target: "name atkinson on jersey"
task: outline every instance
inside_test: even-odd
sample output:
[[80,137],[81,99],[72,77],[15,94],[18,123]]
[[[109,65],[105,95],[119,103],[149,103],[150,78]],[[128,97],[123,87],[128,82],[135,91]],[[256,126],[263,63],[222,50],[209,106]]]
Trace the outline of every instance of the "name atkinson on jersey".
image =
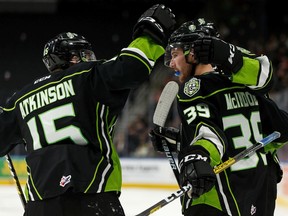
[[75,95],[75,92],[73,86],[71,78],[70,80],[65,81],[54,86],[52,86],[34,94],[23,100],[19,105],[21,114],[23,119],[31,112],[44,106],[65,98],[67,98]]
[[258,105],[258,101],[256,97],[248,92],[234,92],[232,93],[228,93],[224,94],[226,101],[227,106],[227,110],[235,109],[243,107],[256,106]]

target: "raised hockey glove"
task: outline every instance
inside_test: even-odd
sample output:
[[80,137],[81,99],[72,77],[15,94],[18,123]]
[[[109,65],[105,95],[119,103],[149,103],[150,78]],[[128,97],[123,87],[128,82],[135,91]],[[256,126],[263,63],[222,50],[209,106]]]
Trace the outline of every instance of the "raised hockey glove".
[[166,141],[167,144],[170,151],[172,152],[176,152],[178,147],[180,144],[180,134],[178,129],[177,128],[169,127],[155,127],[154,129],[149,132],[149,136],[153,145],[155,151],[164,152],[162,141]]
[[132,38],[134,39],[142,35],[148,35],[158,43],[163,46],[166,46],[168,39],[170,36],[175,27],[176,22],[175,20],[175,16],[172,12],[171,9],[162,4],[156,4],[143,13],[138,20],[133,29],[133,33]]
[[199,38],[194,42],[193,47],[195,56],[198,62],[199,63],[216,65],[223,69],[223,73],[231,74],[231,72],[235,73],[240,70],[243,65],[243,56],[241,51],[234,45],[226,42],[216,37],[205,36]]
[[179,156],[180,180],[181,185],[184,186],[189,184],[192,185],[192,189],[187,192],[187,194],[190,198],[194,199],[198,198],[203,194],[211,190],[214,185],[216,180],[216,176],[209,162],[210,160],[209,156],[204,151],[200,150],[194,150],[187,153],[179,153]]

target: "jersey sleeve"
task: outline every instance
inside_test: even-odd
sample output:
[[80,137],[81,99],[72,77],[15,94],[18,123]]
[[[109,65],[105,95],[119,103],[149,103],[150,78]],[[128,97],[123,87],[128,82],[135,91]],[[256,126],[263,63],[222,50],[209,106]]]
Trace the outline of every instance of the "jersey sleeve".
[[221,132],[219,133],[217,132],[217,128],[206,122],[200,122],[192,129],[191,127],[191,130],[196,129],[194,132],[193,139],[188,148],[191,150],[194,149],[204,149],[204,150],[210,157],[210,163],[212,167],[220,163],[226,147],[225,141],[223,140],[223,136],[221,136]]
[[105,62],[99,67],[100,75],[103,79],[107,87],[111,90],[115,90],[132,89],[138,87],[140,84],[149,79],[149,76],[158,58],[164,54],[164,48],[161,46],[155,43],[152,39],[147,36],[139,37],[132,41],[128,47],[122,49],[120,53],[115,57]]
[[243,65],[240,70],[236,72],[231,74],[231,81],[234,83],[240,84],[244,84],[245,85],[251,89],[260,93],[266,93],[272,88],[273,84],[273,71],[272,64],[268,57],[265,55],[260,55],[260,56],[253,54],[246,50],[242,48],[238,48],[241,50],[243,57]]
[[142,36],[142,37],[137,38],[133,41],[132,41],[128,47],[128,49],[137,49],[144,53],[144,54],[146,57],[148,59],[153,62],[155,62],[159,57],[163,55],[165,51],[163,47],[153,41],[150,37],[146,36]]

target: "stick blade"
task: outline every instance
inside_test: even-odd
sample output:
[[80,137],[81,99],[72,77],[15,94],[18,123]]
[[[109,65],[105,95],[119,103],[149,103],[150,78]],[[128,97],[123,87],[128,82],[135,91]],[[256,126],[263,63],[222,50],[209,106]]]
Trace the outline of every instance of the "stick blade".
[[178,92],[179,88],[178,84],[174,81],[169,81],[165,86],[161,94],[156,107],[153,118],[153,122],[154,124],[159,126],[164,127],[168,114],[175,98]]

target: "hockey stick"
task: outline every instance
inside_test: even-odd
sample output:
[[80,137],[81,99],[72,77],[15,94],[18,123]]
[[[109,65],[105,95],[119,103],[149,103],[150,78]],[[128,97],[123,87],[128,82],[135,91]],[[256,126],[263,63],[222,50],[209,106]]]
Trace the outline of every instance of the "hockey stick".
[[[215,175],[216,174],[217,174],[228,168],[240,160],[255,153],[257,150],[263,147],[280,137],[280,133],[276,131],[274,131],[274,132],[259,141],[254,145],[239,153],[235,156],[220,164],[214,168]],[[190,190],[192,186],[191,185],[187,185],[182,187],[177,191],[150,207],[139,214],[135,215],[138,216],[146,216],[150,215],[164,206],[168,204],[176,199],[180,197],[185,193]]]
[[[163,127],[164,127],[168,114],[175,98],[178,92],[179,88],[178,84],[174,81],[169,81],[165,86],[161,94],[156,107],[153,117],[153,123],[158,126]],[[180,187],[179,176],[179,171],[174,158],[171,151],[168,146],[166,140],[162,139],[161,138],[163,148],[166,156],[168,159],[171,167],[179,185]]]
[[156,107],[153,118],[153,123],[161,127],[164,127],[166,120],[172,104],[178,92],[179,88],[178,84],[174,81],[169,81],[165,86],[161,94]]
[[21,185],[19,181],[18,177],[11,158],[9,154],[5,154],[6,160],[8,164],[9,170],[10,168],[11,175],[12,175],[17,187],[17,190],[21,201],[24,209],[25,209],[26,204],[26,200],[24,194],[22,190]]

